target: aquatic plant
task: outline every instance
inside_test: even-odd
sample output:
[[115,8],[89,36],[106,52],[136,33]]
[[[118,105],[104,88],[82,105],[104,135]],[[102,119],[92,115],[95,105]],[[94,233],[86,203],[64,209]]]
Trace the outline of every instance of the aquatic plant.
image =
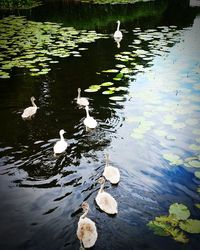
[[47,74],[51,69],[50,64],[59,62],[54,58],[65,58],[71,56],[81,56],[79,46],[81,44],[91,43],[100,38],[106,38],[106,35],[98,34],[94,31],[78,30],[72,27],[63,27],[61,24],[48,22],[39,22],[29,21],[24,17],[10,16],[0,20],[1,37],[0,44],[1,49],[0,54],[0,78],[10,78],[11,74],[13,68],[22,68],[26,70],[24,73],[28,73],[32,76],[37,76]]
[[154,1],[152,0],[80,0],[83,2],[87,2],[95,4],[124,4],[131,3],[133,4],[139,2],[143,2]]
[[154,231],[154,234],[161,236],[169,236],[173,238],[175,240],[182,243],[188,243],[189,241],[188,235],[185,234],[185,232],[190,233],[200,233],[200,220],[192,219],[189,218],[190,214],[190,212],[188,208],[183,204],[175,203],[169,206],[169,215],[164,215],[157,217],[155,217],[155,219],[151,221],[147,224],[150,229]]
[[37,0],[1,0],[0,5],[0,9],[28,9],[33,8],[37,6],[41,5],[41,1]]

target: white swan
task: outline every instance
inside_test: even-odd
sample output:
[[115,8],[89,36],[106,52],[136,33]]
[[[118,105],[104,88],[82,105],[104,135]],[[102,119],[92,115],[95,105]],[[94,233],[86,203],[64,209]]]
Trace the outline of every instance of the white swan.
[[84,212],[84,213],[80,218],[78,222],[77,235],[78,239],[79,239],[81,244],[83,243],[84,248],[89,248],[93,246],[94,246],[98,236],[96,226],[94,222],[90,219],[86,217],[89,210],[89,206],[87,202],[83,202],[82,204],[82,208]]
[[77,104],[84,106],[88,106],[89,104],[89,102],[87,98],[83,97],[80,96],[81,92],[81,88],[78,88],[78,95],[77,100]]
[[123,36],[121,31],[119,30],[120,26],[120,21],[118,20],[117,22],[118,26],[117,24],[117,29],[114,34],[114,38],[122,38],[122,36]]
[[105,183],[105,179],[104,177],[100,177],[98,181],[101,185],[100,190],[99,190],[97,195],[95,199],[95,200],[97,204],[100,208],[102,210],[108,214],[114,214],[118,213],[118,209],[117,208],[118,206],[116,200],[108,193],[103,190],[104,185]]
[[106,163],[103,174],[104,177],[113,184],[117,184],[119,182],[120,178],[120,174],[118,168],[112,166],[108,164],[108,161],[109,157],[107,153],[105,157],[106,159]]
[[36,112],[38,108],[35,103],[34,101],[36,100],[35,97],[32,96],[31,99],[32,106],[29,107],[24,110],[22,115],[20,116],[24,119],[27,119],[32,117]]
[[60,136],[60,140],[56,142],[56,143],[53,148],[54,152],[54,154],[59,154],[63,153],[66,149],[68,145],[64,138],[64,133],[66,133],[62,128],[59,132]]
[[87,106],[85,107],[86,113],[86,117],[83,122],[87,129],[88,128],[93,129],[97,126],[97,122],[94,118],[89,115],[89,107]]

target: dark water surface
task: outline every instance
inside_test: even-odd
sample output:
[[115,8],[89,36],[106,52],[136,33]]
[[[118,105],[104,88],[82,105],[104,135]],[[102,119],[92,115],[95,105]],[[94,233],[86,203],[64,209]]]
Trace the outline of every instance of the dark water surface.
[[[190,210],[192,219],[200,219],[200,210],[194,205],[200,202],[200,195],[197,191],[200,181],[194,174],[199,168],[185,167],[184,162],[188,156],[199,157],[200,151],[200,60],[200,8],[190,8],[187,1],[151,2],[136,5],[112,6],[94,6],[85,4],[51,1],[53,2],[30,11],[17,13],[26,16],[28,20],[54,22],[80,29],[93,30],[108,35],[108,39],[100,39],[93,43],[84,45],[88,50],[81,52],[82,57],[70,57],[58,59],[59,63],[52,65],[51,70],[46,76],[32,77],[19,70],[13,71],[10,79],[0,79],[0,200],[0,249],[5,250],[15,249],[42,250],[79,249],[79,242],[76,236],[77,223],[81,214],[80,205],[85,199],[90,205],[89,217],[97,223],[98,239],[93,249],[114,249],[140,250],[180,249],[195,250],[199,249],[199,234],[188,234],[190,242],[185,245],[170,238],[157,236],[145,225],[157,216],[168,214],[169,205],[176,202],[185,204]],[[83,124],[85,110],[77,107],[75,100],[78,86],[85,90],[91,85],[113,80],[114,74],[96,74],[103,70],[116,68],[116,64],[131,64],[116,59],[115,54],[127,55],[132,51],[138,54],[135,65],[122,81],[116,81],[114,86],[127,87],[113,96],[124,96],[122,101],[109,100],[109,95],[102,94],[103,89],[95,93],[82,92],[90,101],[90,113],[98,122],[98,127],[93,131],[87,132]],[[111,163],[120,169],[121,181],[116,187],[106,183],[105,189],[116,198],[120,212],[113,218],[99,211],[94,201],[99,187],[96,181],[102,174],[105,164],[104,155],[107,151],[110,155]],[[58,131],[62,128],[66,130],[65,138],[70,145],[65,154],[56,159],[53,154],[53,146],[58,139]],[[30,96],[35,96],[39,110],[32,121],[24,121],[20,118],[24,108],[30,105]],[[118,19],[121,19],[121,26],[124,36],[118,49],[112,37]],[[180,164],[172,164],[163,156],[170,153],[178,155],[183,162]]]

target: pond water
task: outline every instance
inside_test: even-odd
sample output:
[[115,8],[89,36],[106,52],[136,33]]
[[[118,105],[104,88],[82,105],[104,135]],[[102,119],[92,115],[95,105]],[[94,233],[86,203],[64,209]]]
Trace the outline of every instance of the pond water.
[[[199,234],[184,232],[189,241],[185,244],[173,239],[172,235],[164,237],[155,235],[153,230],[146,225],[160,215],[168,215],[170,205],[174,203],[184,204],[190,211],[190,219],[200,220],[200,182],[199,178],[200,156],[200,15],[199,8],[190,8],[188,1],[174,2],[169,1],[149,2],[135,5],[101,6],[61,1],[50,1],[50,3],[30,11],[18,12],[7,19],[8,13],[1,13],[0,27],[1,31],[0,110],[0,157],[0,249],[25,249],[32,250],[79,249],[80,245],[76,235],[77,223],[82,212],[79,205],[86,200],[90,206],[89,217],[97,223],[98,239],[93,249],[173,249],[199,249]],[[117,199],[119,212],[116,216],[109,216],[99,210],[94,200],[99,188],[97,180],[102,174],[105,166],[105,153],[109,153],[111,164],[119,169],[121,176],[120,184],[113,186],[107,181],[104,189]],[[85,117],[85,110],[76,105],[77,90],[81,86],[82,95],[88,98],[90,103],[90,113],[99,123],[94,131],[86,131],[83,121]],[[65,138],[69,145],[66,152],[58,158],[53,155],[53,147],[59,136],[59,131],[62,127],[66,131]],[[25,121],[20,118],[24,108],[30,106],[30,96],[35,96],[39,108],[33,119]],[[117,19],[120,19],[123,38],[118,47],[112,36],[116,28]],[[16,67],[16,62],[21,64],[22,68]],[[37,61],[38,56],[44,58]]]

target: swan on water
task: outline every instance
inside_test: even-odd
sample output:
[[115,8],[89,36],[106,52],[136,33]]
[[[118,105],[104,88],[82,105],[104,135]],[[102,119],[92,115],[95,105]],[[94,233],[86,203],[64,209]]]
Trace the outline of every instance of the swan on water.
[[114,34],[114,38],[116,39],[119,38],[117,39],[121,38],[122,40],[122,36],[123,36],[121,31],[119,30],[120,26],[120,22],[118,19],[117,24],[117,29]]
[[89,104],[89,102],[87,98],[83,97],[80,96],[81,92],[81,88],[78,88],[77,105],[78,104],[82,106],[88,106]]
[[84,213],[80,217],[79,222],[78,220],[77,236],[80,241],[81,246],[83,243],[84,248],[89,248],[93,246],[94,246],[98,236],[96,226],[95,224],[90,218],[86,217],[88,213],[89,209],[89,205],[87,202],[83,202],[82,204],[82,208]]
[[56,142],[56,143],[53,148],[55,156],[56,154],[60,154],[63,153],[66,149],[68,145],[64,138],[64,133],[66,133],[62,128],[59,132],[60,136],[60,140]]
[[120,173],[118,169],[118,168],[112,166],[108,164],[109,156],[108,154],[105,155],[106,163],[103,174],[104,177],[113,184],[117,184],[119,182],[120,178]]
[[35,103],[35,99],[36,100],[34,96],[32,96],[31,99],[32,106],[29,107],[24,110],[22,115],[20,116],[24,119],[27,119],[33,117],[31,116],[35,115],[36,112],[38,108]]
[[108,214],[117,214],[118,212],[118,206],[116,200],[108,193],[103,190],[105,182],[105,178],[104,177],[100,177],[98,180],[98,181],[101,185],[101,186],[95,199],[96,202],[100,209]]
[[97,122],[94,118],[89,115],[89,106],[87,106],[85,107],[86,113],[86,117],[83,122],[87,129],[88,128],[93,129],[97,126]]

